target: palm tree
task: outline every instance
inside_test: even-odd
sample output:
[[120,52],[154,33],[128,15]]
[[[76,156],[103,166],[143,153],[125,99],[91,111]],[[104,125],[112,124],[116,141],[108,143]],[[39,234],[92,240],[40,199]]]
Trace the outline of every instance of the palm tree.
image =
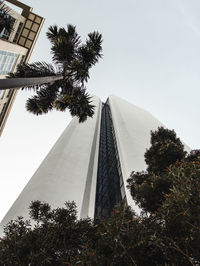
[[12,19],[10,15],[9,14],[10,10],[4,3],[3,4],[4,0],[0,0],[0,34],[4,28],[8,31],[11,31],[12,29]]
[[59,28],[56,26],[50,26],[48,29],[47,36],[51,43],[51,51],[56,68],[52,64],[48,64],[44,62],[38,62],[30,64],[24,64],[18,65],[16,72],[9,75],[8,79],[0,79],[0,90],[11,88],[28,88],[36,91],[36,95],[28,99],[26,106],[27,110],[37,115],[47,112],[55,108],[55,109],[64,111],[68,108],[72,116],[77,116],[80,123],[86,120],[88,116],[91,117],[94,113],[94,107],[91,103],[91,98],[86,91],[84,84],[89,78],[89,69],[98,62],[98,60],[102,55],[102,35],[97,32],[89,33],[85,44],[82,44],[74,26],[68,25],[66,30],[63,28]]

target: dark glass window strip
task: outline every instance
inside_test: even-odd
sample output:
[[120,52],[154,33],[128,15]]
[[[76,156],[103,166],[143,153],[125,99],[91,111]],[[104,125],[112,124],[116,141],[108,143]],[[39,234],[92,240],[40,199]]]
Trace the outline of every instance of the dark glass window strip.
[[23,24],[24,23],[20,22],[16,33],[14,38],[13,41],[14,42],[16,43],[18,38],[19,34],[21,31]]
[[97,184],[96,191],[95,214],[95,219],[102,217],[106,218],[110,216],[113,210],[114,206],[118,203],[122,201],[121,191],[120,186],[120,178],[122,181],[121,172],[119,158],[117,150],[116,143],[110,110],[108,103],[104,103],[102,109],[100,135],[99,154],[98,163]]
[[[0,113],[0,117],[1,119],[6,111],[7,107],[7,103],[8,102],[4,103],[3,107]],[[1,127],[1,123],[0,125]]]

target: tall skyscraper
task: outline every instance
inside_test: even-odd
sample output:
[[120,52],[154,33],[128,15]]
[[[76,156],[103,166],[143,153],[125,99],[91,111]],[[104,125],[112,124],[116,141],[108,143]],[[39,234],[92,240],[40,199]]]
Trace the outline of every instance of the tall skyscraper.
[[86,122],[80,124],[77,118],[73,118],[72,120],[31,179],[4,218],[1,223],[1,227],[18,216],[22,216],[28,219],[28,207],[33,200],[39,200],[47,202],[53,207],[63,206],[65,201],[75,201],[78,206],[78,218],[90,217],[109,216],[115,204],[124,199],[130,205],[135,206],[128,190],[126,181],[132,171],[138,171],[145,170],[144,154],[146,150],[150,145],[150,131],[154,130],[163,125],[146,111],[116,96],[111,95],[104,104],[98,97],[93,98],[96,110],[93,118],[88,118]]
[[[43,24],[44,18],[32,12],[32,8],[16,0],[6,0],[18,8],[22,10],[21,15],[17,12],[9,7],[9,16],[11,16],[12,24],[12,30],[8,32],[5,28],[0,33],[0,78],[4,78],[9,73],[15,71],[17,65],[23,62],[28,62],[32,53],[34,47]],[[17,93],[17,89],[7,89],[9,90],[0,91],[0,135],[1,135],[9,114],[13,103]]]

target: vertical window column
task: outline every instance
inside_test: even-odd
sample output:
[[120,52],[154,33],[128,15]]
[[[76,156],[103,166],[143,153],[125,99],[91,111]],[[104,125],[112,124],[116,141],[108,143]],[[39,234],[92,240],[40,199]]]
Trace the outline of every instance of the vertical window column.
[[119,158],[116,145],[115,146],[115,141],[111,115],[109,106],[106,102],[103,106],[102,110],[101,123],[100,134],[99,155],[98,162],[97,185],[96,190],[95,213],[95,218],[97,219],[101,217],[105,218],[110,216],[113,210],[114,206],[118,203],[122,201],[121,191],[120,186],[121,174]]

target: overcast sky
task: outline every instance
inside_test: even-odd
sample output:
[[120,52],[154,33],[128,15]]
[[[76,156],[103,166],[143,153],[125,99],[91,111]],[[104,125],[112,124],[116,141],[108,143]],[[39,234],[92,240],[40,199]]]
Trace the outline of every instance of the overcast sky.
[[[200,99],[200,0],[90,0],[60,0],[54,1],[42,0],[21,0],[26,4],[33,7],[33,11],[46,18],[46,20],[33,53],[31,61],[37,61],[42,60],[51,63],[50,46],[45,34],[49,25],[56,24],[61,27],[70,23],[77,26],[77,30],[84,41],[89,32],[96,30],[103,34],[103,59],[93,68],[87,88],[90,93],[99,96],[104,102],[109,94],[115,94],[149,111],[167,127],[175,130],[180,138],[193,149],[199,148],[200,125],[199,121],[200,113],[199,103]],[[25,109],[25,102],[30,93],[22,90],[18,95],[0,141],[0,221],[40,164],[50,149],[71,119],[69,114],[55,112],[39,117],[29,114]]]

